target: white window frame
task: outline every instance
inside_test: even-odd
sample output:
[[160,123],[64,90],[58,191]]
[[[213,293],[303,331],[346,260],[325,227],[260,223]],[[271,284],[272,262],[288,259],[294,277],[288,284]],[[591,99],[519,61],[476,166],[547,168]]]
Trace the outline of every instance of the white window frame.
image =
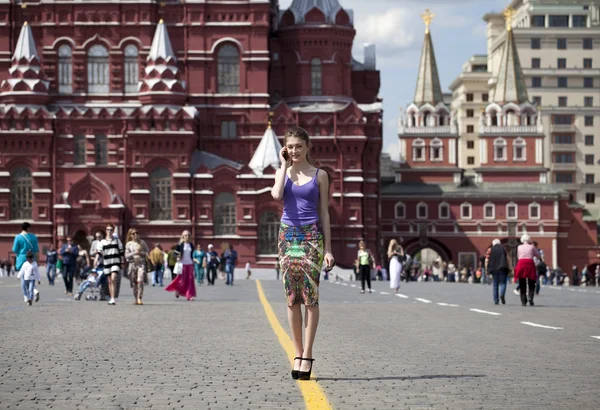
[[[506,162],[507,160],[507,143],[505,139],[501,137],[494,139],[493,147],[493,151],[494,161],[499,162]],[[502,157],[498,157],[497,152],[497,148],[503,148],[503,155]]]
[[[426,160],[426,144],[424,140],[420,138],[415,140],[412,144],[412,156],[413,162],[425,162]],[[416,152],[417,152],[417,148],[421,148],[421,153],[422,153],[421,157],[417,157]]]
[[[469,220],[471,220],[473,215],[472,212],[472,204],[465,202],[466,203],[462,203],[460,207],[460,219]],[[469,211],[469,216],[467,217],[463,216],[463,209],[464,207],[468,207]]]
[[[442,162],[444,157],[443,148],[443,142],[438,138],[434,138],[430,144],[430,160],[433,162]],[[439,154],[438,157],[434,156],[435,149],[438,149]]]
[[[450,206],[447,202],[443,202],[438,205],[438,219],[450,219]],[[448,211],[448,215],[445,217],[442,216],[442,212],[441,211],[443,207],[447,207]]]
[[139,69],[139,50],[134,44],[130,44],[125,47],[124,53],[124,71],[123,69],[124,76],[123,80],[125,89],[125,93],[138,93]]
[[[517,203],[511,202],[506,205],[506,219],[515,220],[519,219],[518,218],[518,205],[516,204]],[[515,208],[515,215],[514,217],[510,217],[509,214],[509,208],[512,206],[516,207]]]
[[[519,137],[514,140],[513,145],[513,161],[518,162],[525,162],[527,159],[526,142],[523,138]],[[521,148],[522,150],[522,156],[520,157],[517,156],[517,148]]]
[[311,61],[311,95],[316,96],[321,96],[323,92],[322,88],[322,61],[318,58],[313,58]]
[[[529,219],[532,220],[540,220],[541,218],[541,207],[539,203],[533,202],[534,203],[529,204],[528,208],[529,212],[528,211]],[[533,217],[532,214],[532,210],[533,208],[537,208],[537,217]]]
[[[401,202],[397,202],[394,207],[394,213],[395,219],[406,219],[406,206],[405,204]],[[404,216],[399,216],[398,213],[398,207],[402,207]]]
[[[490,202],[484,204],[483,211],[483,215],[484,219],[488,220],[492,220],[495,219],[495,204]],[[486,214],[486,207],[487,207],[490,206],[492,207],[492,216],[490,217],[489,218]]]
[[87,84],[88,94],[106,94],[110,92],[110,80],[111,82],[109,67],[110,66],[109,51],[104,45],[96,44],[89,49],[87,55],[87,74],[88,82]]
[[58,90],[59,94],[72,94],[72,48],[68,45],[64,44],[59,47],[58,54],[58,71],[57,75],[58,79]]
[[[420,202],[419,204],[418,202],[416,209],[417,215],[417,219],[422,219],[420,220],[427,219],[428,219],[428,207],[426,203],[422,202]],[[423,206],[425,207],[425,215],[424,217],[420,216],[419,208]]]

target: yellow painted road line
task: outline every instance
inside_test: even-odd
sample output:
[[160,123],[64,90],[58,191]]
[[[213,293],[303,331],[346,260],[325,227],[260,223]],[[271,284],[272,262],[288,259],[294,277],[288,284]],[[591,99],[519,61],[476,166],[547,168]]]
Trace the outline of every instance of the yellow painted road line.
[[[292,366],[295,355],[295,350],[291,339],[282,327],[265,295],[260,281],[256,279],[257,288],[259,299],[265,311],[265,313],[274,332],[277,336],[281,345],[284,349]],[[314,379],[314,372],[312,375],[313,379],[306,381],[297,381],[298,386],[304,399],[305,405],[307,410],[317,409],[328,410],[333,409],[323,390]]]

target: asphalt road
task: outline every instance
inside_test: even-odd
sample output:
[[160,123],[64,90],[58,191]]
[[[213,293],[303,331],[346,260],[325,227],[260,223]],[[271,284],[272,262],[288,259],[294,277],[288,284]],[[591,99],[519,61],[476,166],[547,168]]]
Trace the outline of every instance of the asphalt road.
[[[359,282],[321,283],[321,318],[314,354],[314,378],[326,404],[337,409],[419,409],[423,408],[478,409],[600,409],[600,288],[543,288],[535,307],[521,307],[518,295],[507,293],[507,305],[493,305],[490,286],[446,283],[404,283],[396,296],[386,282],[374,282],[372,294],[359,294]],[[232,288],[219,281],[215,287],[198,287],[198,299],[190,303],[158,288],[146,287],[143,306],[134,306],[128,282],[124,280],[118,305],[109,307],[105,302],[74,301],[64,295],[59,279],[55,288],[41,284],[42,300],[30,308],[24,304],[16,279],[0,278],[0,324],[3,352],[0,358],[0,409],[69,409],[82,408],[105,409],[195,409],[318,408],[318,402],[306,399],[306,389],[289,377],[290,365],[283,346],[259,299],[256,281],[238,280]],[[263,291],[278,321],[289,335],[281,282],[261,280]]]

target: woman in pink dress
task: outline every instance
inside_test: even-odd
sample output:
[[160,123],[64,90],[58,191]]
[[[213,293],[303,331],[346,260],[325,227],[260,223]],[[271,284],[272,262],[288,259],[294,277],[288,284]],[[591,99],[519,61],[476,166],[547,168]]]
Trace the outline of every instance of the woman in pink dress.
[[541,258],[539,252],[532,243],[529,235],[525,234],[521,237],[522,244],[518,247],[517,252],[518,261],[514,273],[515,281],[519,281],[521,302],[523,306],[527,305],[528,299],[530,306],[534,306],[534,298],[537,276],[536,266],[534,261],[534,257]]
[[181,263],[182,265],[181,273],[177,275],[173,281],[164,289],[170,292],[174,291],[177,298],[181,295],[185,296],[188,301],[194,300],[196,296],[196,290],[194,280],[194,268],[192,254],[196,247],[191,241],[191,235],[186,229],[182,234],[179,245],[177,245],[174,252],[177,257],[177,263]]

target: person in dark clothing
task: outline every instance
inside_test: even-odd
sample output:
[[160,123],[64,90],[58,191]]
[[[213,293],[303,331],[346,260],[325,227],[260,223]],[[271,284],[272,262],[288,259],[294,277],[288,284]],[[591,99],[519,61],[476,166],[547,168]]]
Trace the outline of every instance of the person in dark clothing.
[[208,284],[214,286],[215,281],[217,274],[217,268],[220,262],[220,259],[212,244],[209,244],[208,248],[207,257],[207,276]]
[[73,244],[71,237],[67,237],[66,242],[62,247],[60,253],[62,257],[63,265],[63,277],[65,285],[65,292],[68,296],[72,296],[74,275],[77,265],[78,249],[77,245]]
[[48,280],[50,286],[54,286],[54,281],[56,274],[56,265],[58,258],[58,254],[51,242],[48,249],[46,253],[46,272]]
[[487,270],[493,277],[493,296],[494,304],[499,305],[499,298],[504,305],[505,303],[505,295],[507,283],[507,278],[509,270],[508,256],[499,239],[494,239],[488,260],[487,261]]

